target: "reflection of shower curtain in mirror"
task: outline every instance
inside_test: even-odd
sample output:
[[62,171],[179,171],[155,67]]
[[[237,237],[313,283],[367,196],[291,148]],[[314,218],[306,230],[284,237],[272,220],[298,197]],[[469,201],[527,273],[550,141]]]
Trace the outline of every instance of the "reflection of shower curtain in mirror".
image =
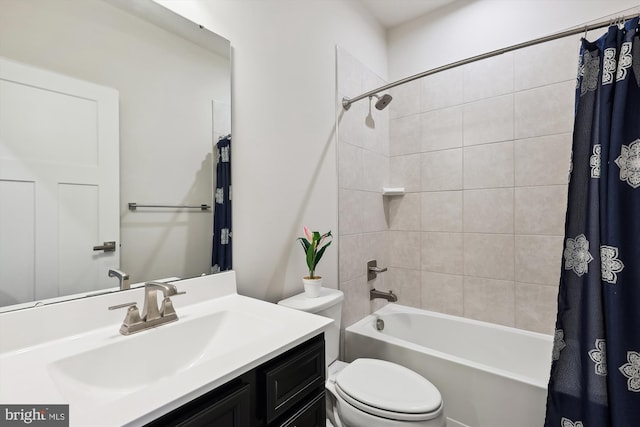
[[625,427],[640,426],[640,40],[637,34],[639,18],[633,18],[622,29],[612,25],[606,34],[593,43],[583,40],[580,56],[572,155],[562,272],[559,286],[558,311],[547,405],[546,427]]
[[232,269],[232,253],[231,200],[231,134],[220,138],[217,144],[216,175],[216,186],[214,196],[214,220],[211,271],[213,273]]

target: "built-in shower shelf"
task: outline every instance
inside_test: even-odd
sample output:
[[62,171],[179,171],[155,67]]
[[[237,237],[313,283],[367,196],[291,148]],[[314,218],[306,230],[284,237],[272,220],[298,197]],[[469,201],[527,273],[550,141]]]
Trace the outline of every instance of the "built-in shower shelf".
[[401,196],[405,194],[405,188],[403,187],[383,187],[382,195],[385,196]]

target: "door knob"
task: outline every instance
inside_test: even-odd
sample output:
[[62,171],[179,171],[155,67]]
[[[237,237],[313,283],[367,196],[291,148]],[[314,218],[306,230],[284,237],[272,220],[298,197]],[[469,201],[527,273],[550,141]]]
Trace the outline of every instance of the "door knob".
[[110,241],[106,242],[102,242],[104,243],[102,245],[94,246],[93,249],[95,251],[99,251],[101,250],[107,252],[112,252],[116,250],[116,242],[114,241]]

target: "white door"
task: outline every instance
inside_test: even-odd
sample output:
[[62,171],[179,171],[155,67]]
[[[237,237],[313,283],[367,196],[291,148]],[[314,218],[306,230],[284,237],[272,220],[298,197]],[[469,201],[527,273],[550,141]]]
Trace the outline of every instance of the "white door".
[[[108,268],[118,268],[120,251],[119,222],[119,152],[118,91],[15,62],[0,57],[0,305],[31,301],[109,287],[117,285],[116,280],[107,277]],[[115,241],[115,251],[94,251],[92,247]]]

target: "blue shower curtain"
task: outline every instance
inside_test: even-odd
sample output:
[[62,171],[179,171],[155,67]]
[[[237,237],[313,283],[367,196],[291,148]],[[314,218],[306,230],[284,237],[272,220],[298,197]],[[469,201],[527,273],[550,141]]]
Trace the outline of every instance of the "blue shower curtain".
[[577,86],[572,158],[566,219],[563,264],[559,288],[557,318],[547,402],[545,427],[627,427],[640,426],[640,44],[637,33],[638,17],[625,22],[624,28],[610,27],[607,33],[594,42],[582,41]]
[[214,196],[214,220],[212,250],[211,272],[215,273],[232,269],[232,249],[231,182],[231,134],[219,139],[217,146],[216,175],[216,186]]

